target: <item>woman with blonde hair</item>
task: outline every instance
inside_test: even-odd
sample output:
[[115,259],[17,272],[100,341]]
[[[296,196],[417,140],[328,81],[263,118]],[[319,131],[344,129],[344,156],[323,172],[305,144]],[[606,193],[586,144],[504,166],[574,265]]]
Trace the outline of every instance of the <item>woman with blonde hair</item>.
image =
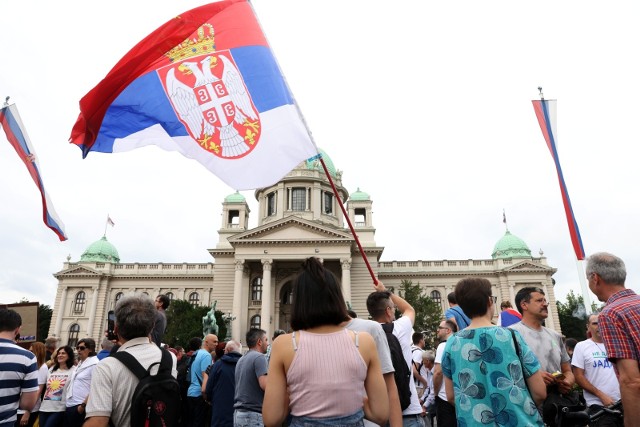
[[16,427],[21,426],[19,427],[25,426],[32,427],[38,418],[39,410],[41,402],[41,398],[44,387],[46,383],[48,372],[48,368],[45,362],[46,353],[46,349],[44,344],[40,342],[34,342],[29,349],[36,357],[38,372],[38,383],[39,387],[38,394],[38,398],[34,407],[31,411],[22,410],[18,410],[18,418],[15,424]]
[[388,397],[375,344],[371,335],[365,332],[358,333],[345,329],[344,325],[350,320],[340,287],[334,275],[315,258],[309,258],[304,263],[301,271],[293,283],[291,322],[293,333],[281,335],[272,343],[269,371],[263,405],[263,422],[266,427],[280,426],[290,412],[292,417],[289,427],[338,425],[346,427],[364,426],[363,417],[378,424],[384,424],[389,416]]

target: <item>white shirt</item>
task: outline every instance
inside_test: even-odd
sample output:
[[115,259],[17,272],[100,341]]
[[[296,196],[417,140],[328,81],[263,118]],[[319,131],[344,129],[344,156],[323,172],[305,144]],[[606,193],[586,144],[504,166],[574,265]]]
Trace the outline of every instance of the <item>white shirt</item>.
[[[604,343],[595,343],[592,339],[588,339],[577,344],[574,350],[571,364],[576,367],[584,370],[585,378],[597,389],[601,390],[615,401],[620,399],[620,389],[618,380],[613,368],[612,363],[608,361]],[[596,396],[584,389],[584,397],[588,406],[595,405],[602,405],[602,401]]]
[[66,391],[66,407],[72,407],[83,403],[89,394],[92,374],[93,370],[99,361],[96,356],[92,356],[79,363],[76,367],[75,371],[72,373]]
[[[446,340],[438,345],[436,352],[435,360],[434,363],[437,364],[441,364],[446,344]],[[437,390],[437,396],[446,401],[447,401],[447,398],[445,388],[444,375],[443,378],[442,383],[440,389],[441,390]]]
[[[393,322],[394,326],[393,333],[401,344],[404,358],[411,372],[412,360],[411,347],[412,343],[413,325],[411,321],[408,317],[404,316]],[[409,406],[403,411],[403,415],[413,415],[422,413],[422,408],[419,401],[416,388],[414,381],[410,381],[411,402]]]

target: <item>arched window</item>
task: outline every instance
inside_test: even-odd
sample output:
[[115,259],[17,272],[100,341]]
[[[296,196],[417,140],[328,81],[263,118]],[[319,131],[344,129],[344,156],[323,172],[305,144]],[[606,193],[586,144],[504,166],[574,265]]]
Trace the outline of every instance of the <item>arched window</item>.
[[250,328],[260,328],[261,326],[261,317],[260,315],[256,315],[252,317],[250,323]]
[[189,294],[189,296],[188,300],[190,305],[194,307],[198,307],[199,305],[199,295],[197,292],[193,292]]
[[254,301],[261,301],[262,299],[262,278],[260,277],[255,277],[252,282],[251,293],[251,300]]
[[122,297],[123,296],[123,292],[119,292],[115,295],[114,304],[114,308],[115,306]]
[[84,307],[86,300],[86,295],[84,291],[79,291],[76,295],[74,303],[74,313],[82,313],[84,309]]
[[440,292],[436,290],[433,290],[430,294],[430,298],[436,303],[442,307],[442,300]]
[[172,292],[168,292],[164,295],[171,301],[175,300],[174,299],[174,294]]
[[75,323],[70,326],[69,331],[69,336],[68,345],[74,349],[78,341],[78,337],[80,329],[80,326],[76,323]]
[[280,292],[280,301],[281,305],[288,305],[292,304],[293,293],[292,290],[292,284],[293,283],[289,282],[283,286]]

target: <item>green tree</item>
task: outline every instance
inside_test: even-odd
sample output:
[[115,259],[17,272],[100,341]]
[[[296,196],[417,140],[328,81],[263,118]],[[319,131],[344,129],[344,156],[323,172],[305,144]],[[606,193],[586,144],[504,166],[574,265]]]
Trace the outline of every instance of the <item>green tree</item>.
[[[562,332],[565,336],[577,339],[579,341],[586,339],[586,322],[588,314],[585,309],[584,298],[582,295],[576,295],[573,290],[570,290],[565,303],[558,300],[556,304]],[[595,304],[592,304],[592,309],[595,308]]]
[[192,337],[202,337],[202,319],[210,309],[207,306],[195,307],[185,300],[173,300],[166,312],[167,320],[167,328],[163,340],[173,347],[179,345],[186,348],[189,341]]
[[50,326],[53,310],[49,305],[43,304],[39,304],[38,309],[38,329],[37,333],[38,335],[39,341],[43,342],[46,340]]
[[[442,307],[440,305],[424,294],[419,282],[414,285],[411,280],[402,280],[398,294],[410,304],[411,304],[415,311],[415,317],[414,330],[417,332],[424,332],[426,348],[433,349],[437,346],[436,339],[436,334],[437,328],[443,317]],[[397,317],[401,314],[396,313]]]

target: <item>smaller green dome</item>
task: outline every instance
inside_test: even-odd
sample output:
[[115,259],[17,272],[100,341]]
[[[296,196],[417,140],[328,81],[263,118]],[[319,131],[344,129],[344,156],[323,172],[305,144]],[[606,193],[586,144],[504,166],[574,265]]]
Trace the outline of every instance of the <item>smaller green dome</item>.
[[117,249],[109,242],[107,240],[105,235],[101,239],[91,244],[82,255],[80,261],[83,262],[104,262],[119,263],[120,259]]
[[359,187],[356,192],[352,193],[349,198],[352,201],[368,201],[370,200],[370,196],[368,193],[361,191]]
[[246,200],[244,196],[237,191],[235,193],[231,194],[225,198],[225,202],[228,203],[242,203],[246,202]]
[[[322,157],[329,173],[334,177],[336,177],[336,169],[332,160],[322,148],[317,148]],[[323,172],[323,168],[318,159],[310,160],[305,161],[307,169],[316,169]]]
[[531,258],[531,252],[526,243],[518,237],[512,234],[507,230],[505,234],[496,244],[492,253],[492,259],[518,258]]

